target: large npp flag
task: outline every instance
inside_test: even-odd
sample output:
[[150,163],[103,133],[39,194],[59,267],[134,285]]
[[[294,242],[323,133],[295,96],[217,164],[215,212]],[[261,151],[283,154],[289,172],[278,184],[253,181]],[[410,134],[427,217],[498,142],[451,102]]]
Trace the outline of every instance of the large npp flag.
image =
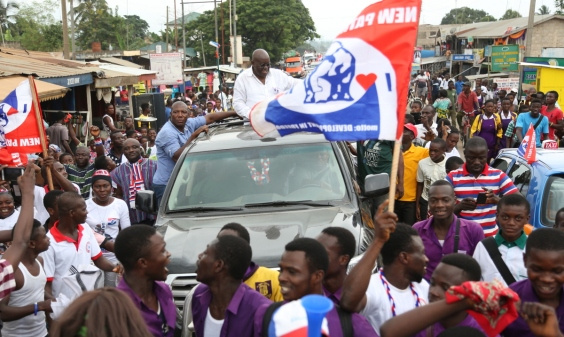
[[25,79],[0,103],[0,164],[10,165],[11,166],[25,164],[27,160],[26,154],[42,152],[42,148],[40,140],[40,132],[37,119],[33,105],[32,93],[29,80]]
[[337,37],[316,69],[288,92],[282,93],[271,99],[259,103],[252,108],[249,118],[252,126],[259,135],[266,137],[276,137],[302,131],[323,133],[328,140],[365,140],[370,139],[395,140],[401,137],[407,101],[407,96],[415,42],[417,33],[421,0],[380,0],[364,9],[356,19]]

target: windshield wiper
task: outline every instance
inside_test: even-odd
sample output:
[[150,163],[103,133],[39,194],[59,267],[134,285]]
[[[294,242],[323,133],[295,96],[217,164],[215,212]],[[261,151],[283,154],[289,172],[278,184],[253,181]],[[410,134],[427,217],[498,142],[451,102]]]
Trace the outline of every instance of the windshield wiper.
[[300,201],[276,201],[257,203],[252,203],[246,204],[243,206],[248,207],[258,207],[279,206],[286,206],[303,205],[315,207],[322,207],[333,206],[333,204],[329,202],[315,202],[311,200],[304,200]]
[[241,207],[188,207],[179,209],[171,210],[170,210],[166,213],[172,213],[191,212],[204,212],[225,211],[241,211],[244,209]]

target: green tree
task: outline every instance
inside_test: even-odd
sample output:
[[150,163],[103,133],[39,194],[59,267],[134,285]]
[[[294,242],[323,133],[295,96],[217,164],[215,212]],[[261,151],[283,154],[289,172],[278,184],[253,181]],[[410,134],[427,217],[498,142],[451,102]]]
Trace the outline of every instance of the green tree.
[[549,15],[550,13],[550,9],[545,5],[541,5],[535,14],[540,15]]
[[59,4],[57,0],[49,0],[37,1],[30,3],[26,3],[21,6],[15,18],[15,24],[12,32],[15,41],[19,41],[22,47],[29,50],[44,51],[59,51],[62,47],[62,24],[54,18],[53,14],[58,8]]
[[519,18],[523,16],[517,11],[511,9],[507,9],[503,16],[499,19],[502,20],[506,20],[508,19]]
[[482,10],[477,10],[466,7],[462,7],[453,9],[442,18],[441,24],[466,24],[471,23],[482,22],[497,21],[493,16]]
[[2,42],[3,44],[5,39],[4,32],[14,27],[15,23],[15,12],[19,9],[19,5],[12,1],[6,1],[0,0],[0,34],[2,38]]
[[119,45],[115,33],[115,26],[120,17],[113,16],[111,10],[108,6],[106,0],[84,0],[75,7],[75,27],[77,36],[76,40],[78,47],[84,50],[90,48],[92,42],[100,42],[103,49],[107,49],[109,45]]
[[[237,0],[237,34],[242,36],[243,54],[249,57],[255,49],[262,48],[269,52],[272,62],[278,61],[285,51],[296,48],[305,42],[320,37],[316,32],[314,23],[307,8],[303,4],[301,0]],[[213,10],[205,12],[196,19],[186,25],[187,46],[193,47],[202,54],[202,42],[207,63],[215,64],[215,48],[209,45],[209,40],[215,40],[214,15]],[[225,1],[217,8],[219,19],[222,11],[225,18],[224,23],[225,36],[222,37],[221,20],[218,19],[219,43],[223,40],[225,45],[225,53],[229,54],[229,21],[228,17],[229,9],[229,2]],[[195,60],[195,64],[202,64],[201,60]]]
[[555,5],[556,9],[555,14],[559,15],[563,15],[564,13],[564,0],[555,0]]

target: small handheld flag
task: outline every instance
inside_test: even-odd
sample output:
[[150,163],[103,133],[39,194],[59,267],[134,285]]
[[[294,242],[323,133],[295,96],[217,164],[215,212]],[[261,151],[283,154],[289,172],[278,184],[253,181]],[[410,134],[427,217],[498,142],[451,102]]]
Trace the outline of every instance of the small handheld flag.
[[323,133],[328,140],[363,140],[370,139],[395,140],[401,137],[402,130],[407,101],[408,86],[419,19],[421,0],[379,0],[366,8],[354,19],[336,39],[328,50],[321,63],[302,81],[296,84],[289,92],[281,93],[270,99],[259,103],[252,108],[249,118],[252,126],[259,135],[275,137],[302,131]]
[[517,152],[521,156],[526,160],[528,164],[530,164],[536,161],[536,135],[534,127],[532,123],[531,123],[527,132],[518,148]]
[[221,47],[220,46],[220,45],[219,43],[214,41],[210,41],[209,44],[214,47],[217,48]]

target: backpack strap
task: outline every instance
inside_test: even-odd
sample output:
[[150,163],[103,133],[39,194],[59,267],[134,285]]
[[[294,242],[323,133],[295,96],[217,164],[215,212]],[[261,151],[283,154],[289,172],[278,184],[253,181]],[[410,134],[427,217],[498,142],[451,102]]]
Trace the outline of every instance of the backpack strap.
[[460,236],[459,234],[460,230],[460,218],[457,218],[457,220],[455,230],[454,242],[453,249],[453,253],[458,253],[459,244]]
[[272,321],[272,317],[275,311],[281,307],[286,302],[275,302],[270,305],[265,312],[265,313],[262,320],[262,331],[261,336],[264,337],[268,337],[269,335],[269,330],[270,322]]
[[504,262],[495,240],[494,237],[489,237],[481,241],[482,243],[501,275],[508,286],[516,282],[515,278],[514,278],[505,262]]
[[343,336],[354,336],[354,331],[352,321],[352,315],[351,313],[344,310],[339,306],[335,306],[338,313],[341,326],[342,330]]
[[536,133],[536,128],[540,125],[543,120],[545,116],[544,115],[540,115],[539,120],[535,123],[534,128]]

